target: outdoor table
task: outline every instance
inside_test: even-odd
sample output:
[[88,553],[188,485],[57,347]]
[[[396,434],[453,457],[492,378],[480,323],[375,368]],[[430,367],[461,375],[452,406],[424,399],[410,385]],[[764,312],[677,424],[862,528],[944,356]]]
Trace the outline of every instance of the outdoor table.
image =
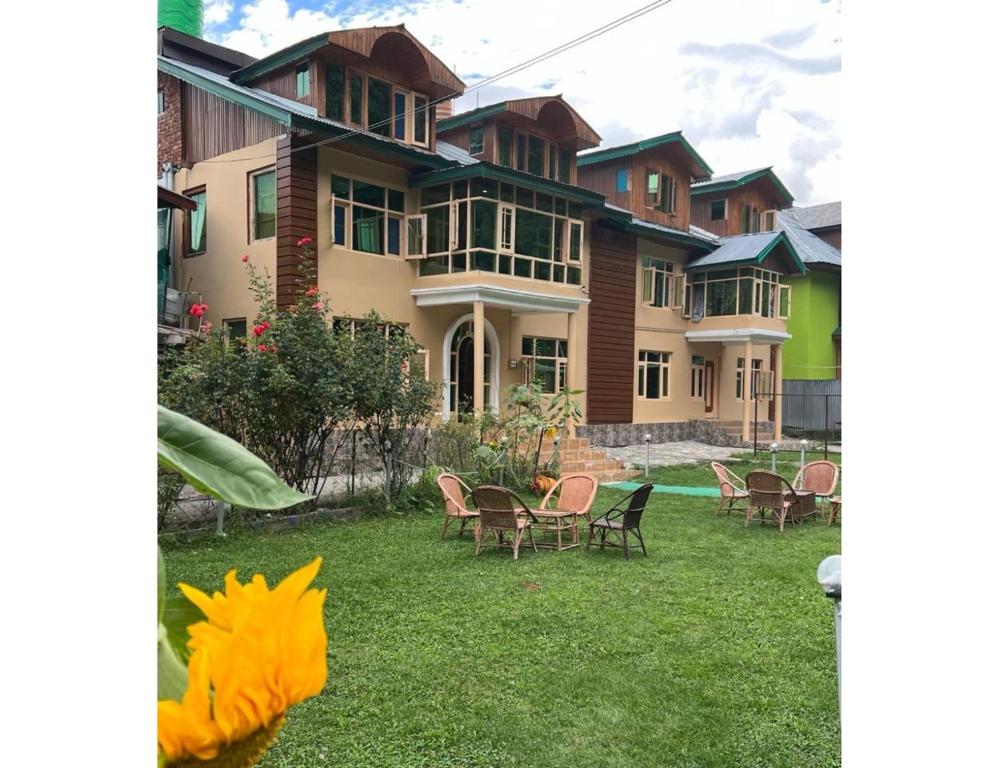
[[[790,506],[788,517],[795,522],[816,514],[816,494],[812,491],[806,491],[798,490],[796,493],[798,502]],[[791,496],[791,491],[785,491],[784,496]]]
[[[540,521],[540,525],[532,526],[533,530],[554,533],[557,541],[535,541],[536,546],[554,548],[558,551],[563,551],[580,545],[577,521],[578,512],[570,510],[544,509],[530,509],[534,516]],[[571,543],[563,544],[562,536],[563,532],[571,532]]]

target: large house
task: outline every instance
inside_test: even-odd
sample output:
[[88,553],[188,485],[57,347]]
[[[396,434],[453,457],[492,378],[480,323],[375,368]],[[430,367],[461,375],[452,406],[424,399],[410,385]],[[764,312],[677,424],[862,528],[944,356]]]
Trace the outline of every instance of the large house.
[[793,201],[770,169],[720,180],[679,131],[615,148],[599,148],[601,137],[561,96],[515,99],[450,116],[449,101],[463,92],[464,83],[402,25],[343,30],[318,35],[258,60],[166,27],[159,29],[159,168],[175,190],[198,204],[176,222],[174,287],[195,289],[209,306],[205,318],[240,335],[255,311],[241,257],[270,270],[278,303],[288,305],[298,287],[301,237],[313,238],[319,289],[328,294],[339,322],[351,323],[373,309],[409,330],[425,349],[427,372],[442,387],[438,419],[498,407],[503,387],[536,378],[550,394],[566,385],[586,391],[579,434],[604,445],[639,441],[646,432],[661,440],[694,435],[748,439],[758,414],[762,432],[780,434],[780,417],[754,405],[779,382],[790,307],[790,279],[809,270],[775,214]]

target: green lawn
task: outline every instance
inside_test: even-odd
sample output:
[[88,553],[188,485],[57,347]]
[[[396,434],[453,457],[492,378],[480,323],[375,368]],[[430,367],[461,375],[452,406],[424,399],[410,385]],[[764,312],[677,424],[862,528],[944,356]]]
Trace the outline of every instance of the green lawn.
[[[650,468],[650,480],[658,484],[677,486],[698,486],[717,487],[717,481],[708,461],[690,463]],[[747,472],[757,469],[771,470],[771,453],[767,450],[759,452],[757,456],[750,451],[736,454],[720,462],[744,479]],[[800,456],[799,452],[777,452],[777,472],[785,477],[788,481],[792,481],[800,466]],[[824,452],[810,452],[806,453],[806,461],[824,460]],[[827,459],[841,465],[841,454],[829,452]],[[841,493],[842,476],[840,470],[838,489]],[[632,481],[643,482],[644,476],[637,476]]]
[[[773,526],[744,526],[741,518],[712,515],[713,500],[654,494],[642,526],[650,553],[624,561],[620,550],[523,553],[515,564],[508,551],[490,550],[475,558],[471,538],[439,540],[440,517],[428,514],[324,524],[282,533],[246,532],[164,549],[170,581],[184,580],[207,589],[220,588],[227,568],[238,567],[242,581],[261,571],[271,584],[319,553],[325,558],[317,583],[328,588],[329,680],[323,694],[293,709],[287,725],[261,766],[413,767],[530,766],[816,767],[840,765],[832,606],[815,583],[815,568],[826,555],[840,552],[840,529],[811,521],[780,534]],[[624,494],[601,489],[595,508],[603,509]]]

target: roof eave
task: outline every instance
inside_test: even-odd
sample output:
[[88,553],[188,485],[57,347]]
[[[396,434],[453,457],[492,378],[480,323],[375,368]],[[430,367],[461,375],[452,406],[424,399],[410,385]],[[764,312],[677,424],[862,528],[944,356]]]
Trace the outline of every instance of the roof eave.
[[475,178],[488,178],[532,188],[560,196],[569,197],[586,204],[602,207],[605,201],[604,196],[583,188],[528,174],[523,173],[487,162],[479,162],[472,165],[458,165],[439,170],[410,175],[409,182],[412,187],[424,187],[455,180]]
[[243,85],[269,72],[291,63],[320,49],[329,44],[329,33],[322,33],[276,52],[234,72],[230,76],[233,82]]

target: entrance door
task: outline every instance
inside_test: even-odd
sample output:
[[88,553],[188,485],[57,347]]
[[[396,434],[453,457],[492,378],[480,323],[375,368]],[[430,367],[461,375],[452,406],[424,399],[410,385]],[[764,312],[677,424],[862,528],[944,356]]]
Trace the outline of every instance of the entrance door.
[[712,414],[714,410],[714,383],[715,379],[714,374],[714,362],[709,360],[704,363],[704,390],[705,414]]
[[456,377],[457,385],[457,400],[456,409],[459,414],[470,413],[474,411],[473,403],[474,393],[474,360],[473,337],[464,337],[459,343],[458,348]]
[[[455,331],[451,341],[450,356],[450,365],[448,378],[450,390],[449,410],[458,415],[474,412],[474,347],[472,322],[468,321],[460,325]],[[492,382],[492,344],[487,333],[484,346],[483,373],[484,407],[488,408],[492,402],[491,398]]]

